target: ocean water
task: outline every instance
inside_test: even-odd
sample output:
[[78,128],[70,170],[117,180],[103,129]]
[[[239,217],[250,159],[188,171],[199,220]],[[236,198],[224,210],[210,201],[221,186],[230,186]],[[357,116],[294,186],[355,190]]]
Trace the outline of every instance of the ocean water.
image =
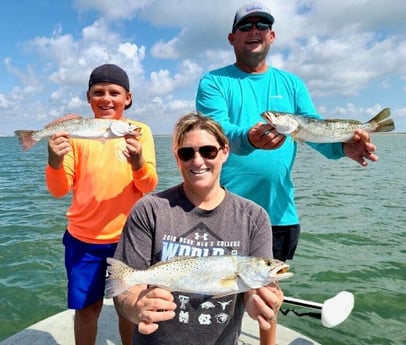
[[[297,203],[301,217],[302,233],[294,260],[290,262],[294,277],[280,283],[286,295],[320,303],[344,290],[352,292],[355,297],[355,307],[348,319],[334,328],[324,328],[318,320],[289,314],[280,316],[281,323],[314,339],[322,344],[347,345],[354,344],[395,345],[406,344],[406,175],[405,170],[406,134],[375,134],[373,138],[378,147],[379,161],[364,168],[347,159],[334,161],[326,159],[305,145],[300,145],[294,171]],[[44,183],[44,168],[46,160],[46,142],[40,143],[29,152],[21,152],[16,137],[2,137],[0,144],[0,341],[40,320],[65,309],[65,276],[61,238],[65,228],[65,213],[70,201],[69,197],[55,199],[47,193]],[[160,179],[158,191],[181,181],[171,151],[169,137],[156,137],[158,171]],[[295,308],[299,312],[310,311],[302,308]]]

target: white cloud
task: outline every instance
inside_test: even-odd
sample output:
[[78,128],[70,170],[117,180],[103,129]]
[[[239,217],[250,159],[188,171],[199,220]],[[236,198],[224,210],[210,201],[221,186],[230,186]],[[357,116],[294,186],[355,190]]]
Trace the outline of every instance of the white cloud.
[[[229,0],[226,6],[214,0],[201,2],[181,0],[115,0],[74,0],[80,14],[68,31],[66,23],[54,23],[53,18],[48,19],[54,28],[50,35],[34,33],[22,49],[26,63],[12,55],[4,59],[4,67],[7,74],[20,82],[0,91],[0,101],[1,117],[9,122],[16,116],[23,117],[30,121],[34,118],[45,120],[46,116],[53,118],[72,110],[85,114],[91,114],[85,96],[90,70],[103,63],[116,63],[128,71],[135,104],[128,113],[150,123],[154,131],[169,133],[180,114],[193,110],[197,81],[203,73],[235,61],[233,51],[227,40],[235,10],[247,0]],[[271,65],[296,73],[304,79],[320,112],[335,115],[369,117],[384,104],[390,105],[402,128],[406,130],[404,99],[406,90],[406,13],[402,2],[394,0],[344,0],[337,2],[321,0],[278,1],[264,0],[275,16],[276,40],[271,49],[268,59]],[[42,115],[32,117],[33,112]]]
[[10,104],[5,94],[0,94],[0,108],[3,109],[7,109],[10,105]]
[[152,96],[160,96],[167,95],[175,91],[174,90],[189,86],[190,85],[197,82],[198,78],[202,73],[202,68],[197,64],[189,60],[184,60],[186,61],[182,61],[178,69],[180,73],[176,73],[173,77],[169,70],[160,70],[156,72],[152,72],[150,75],[150,81],[148,87],[148,94]]
[[177,37],[167,42],[165,42],[161,40],[154,44],[151,49],[151,55],[154,57],[158,58],[173,59],[178,58],[179,52],[177,52],[176,46],[179,41]]

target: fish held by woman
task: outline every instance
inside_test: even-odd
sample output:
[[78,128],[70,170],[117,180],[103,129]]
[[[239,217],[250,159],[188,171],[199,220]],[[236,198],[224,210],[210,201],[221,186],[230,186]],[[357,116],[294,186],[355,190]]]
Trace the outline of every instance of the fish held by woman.
[[44,138],[49,137],[59,132],[68,132],[70,137],[90,139],[105,139],[123,137],[128,134],[135,135],[141,135],[139,127],[124,121],[112,119],[85,118],[76,114],[68,114],[47,124],[42,130],[16,130],[15,133],[23,150],[26,151],[32,148],[37,143]]
[[356,120],[334,119],[319,119],[287,113],[272,111],[267,111],[261,114],[262,118],[269,124],[275,128],[278,133],[292,136],[292,138],[299,142],[328,143],[342,142],[347,143],[352,141],[355,130],[362,129],[368,132],[389,132],[394,130],[395,126],[393,121],[390,117],[391,115],[390,108],[385,108],[374,117],[365,123]]
[[278,260],[247,256],[225,255],[223,256],[193,257],[176,257],[168,261],[158,263],[145,270],[135,270],[120,261],[113,258],[107,258],[108,265],[107,270],[109,274],[106,281],[105,298],[115,297],[133,286],[143,284],[155,286],[172,291],[219,297],[242,292],[261,287],[277,281],[291,277],[292,273],[288,272],[290,265]]

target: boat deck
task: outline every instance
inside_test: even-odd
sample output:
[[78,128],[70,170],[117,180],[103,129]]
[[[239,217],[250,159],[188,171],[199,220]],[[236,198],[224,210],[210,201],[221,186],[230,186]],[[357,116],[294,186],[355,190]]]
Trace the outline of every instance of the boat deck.
[[[0,342],[1,345],[74,345],[73,320],[74,310],[66,310],[41,321],[23,330]],[[102,313],[99,322],[98,330],[97,345],[121,345],[120,338],[117,329],[117,317],[112,300],[105,300]],[[277,332],[277,345],[321,345],[308,338],[288,328],[278,325]],[[247,315],[244,318],[242,332],[240,339],[240,345],[259,345],[258,324]]]

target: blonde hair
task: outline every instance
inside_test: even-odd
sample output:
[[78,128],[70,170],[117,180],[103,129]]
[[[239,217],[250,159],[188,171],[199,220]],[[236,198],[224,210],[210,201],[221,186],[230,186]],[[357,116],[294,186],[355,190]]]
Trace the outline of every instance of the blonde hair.
[[173,150],[176,151],[183,143],[188,132],[197,129],[204,130],[206,131],[215,137],[221,148],[224,148],[228,143],[228,139],[224,133],[222,127],[215,121],[211,117],[205,116],[198,112],[191,112],[181,117],[176,124],[173,137]]

